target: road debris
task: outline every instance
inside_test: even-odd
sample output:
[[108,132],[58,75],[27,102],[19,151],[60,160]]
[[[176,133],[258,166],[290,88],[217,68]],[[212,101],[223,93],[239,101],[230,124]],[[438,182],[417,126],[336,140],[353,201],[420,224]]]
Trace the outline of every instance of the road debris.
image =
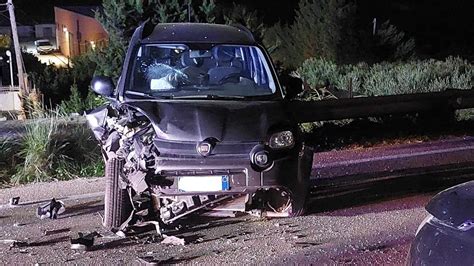
[[43,235],[47,236],[61,233],[69,232],[70,230],[70,228],[62,228],[64,229],[50,230],[45,230],[43,231]]
[[57,219],[57,216],[65,212],[65,206],[63,202],[54,198],[47,204],[37,208],[37,216],[41,219],[49,218],[52,219]]
[[24,226],[27,224],[23,223],[14,223],[13,226],[15,227],[19,227]]
[[121,230],[119,230],[115,232],[115,236],[116,235],[121,238],[125,238],[126,236],[125,232]]
[[9,205],[11,206],[15,206],[19,204],[20,197],[18,196],[19,197],[14,197],[9,199]]
[[72,236],[70,240],[71,242],[71,249],[74,250],[84,250],[86,251],[90,249],[94,244],[94,239],[98,234],[97,232],[93,232],[86,235],[82,234],[84,233],[79,232],[77,237],[73,238]]
[[184,239],[173,236],[171,236],[163,235],[163,239],[164,238],[161,242],[161,244],[176,245],[176,246],[180,245],[184,246],[185,245],[185,241]]
[[201,216],[207,217],[211,217],[228,218],[233,218],[237,216],[235,211],[208,211],[203,213],[202,212]]
[[0,244],[5,244],[9,245],[10,250],[12,248],[21,247],[25,247],[29,245],[27,242],[23,241],[16,240],[12,239],[2,239],[4,240],[0,240]]
[[138,257],[136,260],[137,265],[145,265],[149,266],[154,265],[158,265],[159,263],[159,262],[155,260],[152,256],[149,256],[145,257]]

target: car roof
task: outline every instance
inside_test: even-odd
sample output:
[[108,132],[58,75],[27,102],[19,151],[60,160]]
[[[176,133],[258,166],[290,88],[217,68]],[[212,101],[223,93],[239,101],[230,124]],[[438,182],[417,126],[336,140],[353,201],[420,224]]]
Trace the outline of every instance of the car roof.
[[150,34],[142,39],[142,43],[198,43],[235,44],[252,45],[256,44],[255,39],[248,29],[242,26],[233,26],[218,24],[196,23],[164,23],[162,24],[158,24]]

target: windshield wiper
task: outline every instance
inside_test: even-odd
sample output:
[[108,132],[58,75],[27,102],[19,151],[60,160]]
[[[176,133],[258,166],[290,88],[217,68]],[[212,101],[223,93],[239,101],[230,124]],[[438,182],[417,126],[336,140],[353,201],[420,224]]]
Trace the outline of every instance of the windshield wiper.
[[125,94],[133,95],[138,96],[144,97],[152,99],[171,99],[174,97],[172,96],[155,96],[151,94],[139,92],[133,91],[125,91]]
[[224,100],[229,99],[227,100],[236,99],[243,99],[247,98],[245,96],[241,96],[229,95],[230,96],[222,95],[215,95],[212,94],[208,95],[192,95],[178,96],[174,96],[173,99],[220,99]]

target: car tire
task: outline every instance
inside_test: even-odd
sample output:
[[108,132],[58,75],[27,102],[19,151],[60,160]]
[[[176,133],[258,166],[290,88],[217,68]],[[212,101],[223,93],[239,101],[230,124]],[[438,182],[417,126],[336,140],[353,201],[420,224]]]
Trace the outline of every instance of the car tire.
[[291,193],[291,206],[289,210],[289,217],[294,217],[301,216],[305,214],[307,201],[309,193],[309,179],[310,177],[313,159],[313,149],[307,146],[304,146],[302,156],[300,156],[298,164],[298,177],[295,182],[289,185]]
[[109,229],[119,228],[126,220],[130,214],[132,207],[127,189],[122,187],[121,173],[124,165],[124,159],[112,158],[106,161],[105,174],[106,183],[104,215],[103,226]]
[[302,216],[305,214],[306,208],[306,201],[308,193],[308,191],[306,187],[299,191],[296,191],[296,193],[292,193],[291,202],[291,206],[289,210],[288,211],[288,217],[295,217]]

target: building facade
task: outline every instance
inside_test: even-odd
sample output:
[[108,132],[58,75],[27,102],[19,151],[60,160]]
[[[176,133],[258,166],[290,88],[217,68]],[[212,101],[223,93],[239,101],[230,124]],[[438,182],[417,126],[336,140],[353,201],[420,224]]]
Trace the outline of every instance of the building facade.
[[108,38],[107,34],[101,25],[95,18],[95,12],[99,8],[96,6],[55,6],[55,12],[56,34],[57,45],[62,54],[68,57],[73,57],[84,53],[99,46],[107,45],[106,44]]
[[34,31],[36,39],[51,39],[56,37],[56,25],[54,24],[38,24],[34,26]]

